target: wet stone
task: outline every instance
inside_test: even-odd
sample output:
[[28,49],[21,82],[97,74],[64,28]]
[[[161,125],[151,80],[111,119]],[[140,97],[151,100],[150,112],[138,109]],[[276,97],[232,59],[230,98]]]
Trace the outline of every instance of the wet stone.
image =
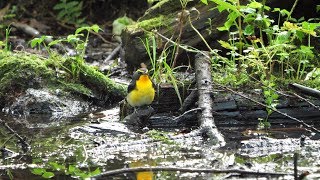
[[47,89],[38,89],[28,88],[26,92],[17,98],[11,105],[4,108],[3,109],[4,112],[9,113],[15,115],[21,115],[42,114],[46,114],[54,116],[65,117],[70,117],[81,113],[86,112],[94,108],[90,106],[89,102],[84,101],[79,98],[70,95],[64,92],[57,90],[53,92]]

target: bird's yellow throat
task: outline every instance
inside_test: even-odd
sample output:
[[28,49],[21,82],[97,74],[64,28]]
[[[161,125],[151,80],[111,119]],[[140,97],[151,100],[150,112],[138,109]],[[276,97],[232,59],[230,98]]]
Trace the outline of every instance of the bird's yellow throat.
[[127,100],[130,105],[134,107],[142,106],[151,104],[154,99],[155,94],[155,90],[151,81],[148,75],[144,74],[140,76],[138,80],[136,80],[135,89],[128,93]]

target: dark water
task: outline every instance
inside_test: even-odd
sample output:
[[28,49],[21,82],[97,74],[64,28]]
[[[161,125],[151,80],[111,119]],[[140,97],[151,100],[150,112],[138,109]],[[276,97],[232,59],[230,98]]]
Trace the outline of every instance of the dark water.
[[[294,153],[298,154],[298,174],[309,172],[308,178],[313,179],[320,178],[319,170],[320,162],[319,154],[320,144],[317,135],[299,127],[280,129],[274,127],[268,132],[258,131],[256,127],[237,127],[227,126],[218,128],[226,136],[227,145],[222,148],[215,148],[211,142],[199,136],[173,139],[167,138],[181,134],[172,129],[168,132],[148,131],[144,134],[126,133],[118,123],[118,109],[114,108],[98,114],[85,115],[71,118],[53,118],[49,116],[43,116],[14,117],[1,114],[0,119],[4,120],[12,129],[29,143],[31,148],[24,151],[17,137],[1,124],[0,131],[0,143],[3,150],[0,166],[1,179],[41,179],[51,177],[55,179],[87,178],[92,177],[96,179],[260,179],[293,179],[294,165]],[[145,167],[154,166],[199,169],[237,169],[249,171],[270,172],[278,172],[291,174],[286,176],[244,175],[237,173],[204,173],[192,171],[188,172],[166,171],[128,172],[104,176],[100,174],[107,171],[125,168]],[[301,147],[301,135],[305,135],[304,146]]]

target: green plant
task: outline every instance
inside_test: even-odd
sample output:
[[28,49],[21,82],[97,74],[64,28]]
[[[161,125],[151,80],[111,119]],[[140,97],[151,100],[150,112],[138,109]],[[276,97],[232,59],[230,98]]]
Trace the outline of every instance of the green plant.
[[[161,55],[157,55],[157,44],[156,40],[154,36],[150,37],[145,39],[145,41],[142,41],[149,57],[151,62],[152,68],[151,70],[152,74],[152,78],[155,82],[156,84],[165,83],[170,83],[173,87],[181,104],[182,104],[182,100],[181,95],[179,90],[179,81],[176,79],[175,72],[179,67],[173,68],[167,63],[170,50],[170,48],[164,48],[164,50],[159,54]],[[174,52],[171,51],[171,62],[173,61],[174,57]],[[183,82],[181,82],[180,81],[181,85],[183,85]],[[150,40],[152,44],[151,46],[150,44]]]
[[66,175],[70,175],[73,177],[83,179],[89,178],[96,175],[100,174],[101,172],[99,168],[97,168],[93,171],[87,170],[83,170],[78,167],[75,165],[68,165],[60,164],[56,162],[49,162],[48,165],[50,165],[46,168],[35,168],[31,169],[31,172],[36,175],[38,175],[46,179],[52,178],[55,176],[54,172],[62,172]]
[[4,51],[10,51],[11,49],[11,47],[9,43],[9,37],[11,30],[10,26],[9,28],[8,26],[5,30],[5,41],[0,41],[0,49],[2,49],[3,47]]
[[272,76],[267,80],[266,81],[265,77],[261,77],[263,86],[262,86],[265,103],[267,106],[266,110],[267,112],[267,117],[263,119],[259,119],[259,127],[262,129],[266,129],[270,128],[271,125],[269,121],[268,122],[269,117],[274,111],[274,110],[278,104],[278,100],[279,96],[276,92],[275,90],[276,88],[276,83],[274,82],[276,78],[273,76]]
[[85,18],[80,18],[82,9],[83,7],[83,1],[81,0],[60,0],[60,2],[56,4],[53,8],[54,10],[58,10],[59,12],[57,15],[57,19],[62,22],[74,25],[78,27],[84,25]]
[[114,37],[117,41],[121,42],[121,38],[120,36],[122,32],[128,25],[131,25],[135,22],[132,19],[126,16],[122,16],[124,17],[120,17],[113,21],[112,26],[112,33]]
[[48,179],[54,177],[54,173],[50,171],[45,170],[47,169],[41,168],[35,168],[31,170],[32,173],[36,175],[38,175],[46,179]]
[[[224,84],[229,84],[233,86],[237,86],[249,81],[249,77],[260,77],[259,81],[263,83],[262,88],[266,106],[267,118],[259,118],[259,128],[269,128],[270,126],[268,119],[275,109],[278,102],[278,95],[275,90],[277,86],[275,82],[277,81],[276,76],[280,74],[282,79],[289,77],[292,80],[302,80],[306,74],[311,78],[317,73],[307,73],[311,71],[316,72],[314,68],[317,64],[310,39],[317,36],[315,31],[320,25],[319,23],[313,23],[306,21],[302,18],[297,20],[291,17],[293,11],[298,0],[296,0],[290,12],[276,8],[272,9],[265,5],[266,0],[259,2],[252,0],[245,4],[240,4],[240,0],[210,0],[217,5],[216,9],[220,12],[227,11],[228,15],[222,27],[216,28],[220,31],[227,31],[229,35],[229,41],[218,40],[221,46],[228,51],[226,54],[229,58],[222,57],[209,48],[213,55],[212,64],[214,70],[213,75],[214,79]],[[278,18],[276,22],[265,14],[268,11],[278,12]],[[208,4],[208,0],[202,0],[203,3]],[[285,20],[283,24],[280,23]]]
[[153,139],[157,141],[160,141],[167,144],[174,144],[174,141],[168,137],[167,133],[165,132],[154,130],[150,130],[152,131],[148,131],[147,134],[148,135]]
[[[320,26],[320,23],[312,23],[302,20],[304,19],[296,20],[290,17],[295,7],[293,6],[290,12],[286,10],[282,10],[278,8],[273,9],[274,12],[279,12],[277,24],[274,24],[274,20],[269,18],[264,12],[273,10],[265,4],[265,0],[260,3],[253,0],[242,6],[238,0],[229,0],[225,1],[219,0],[209,0],[217,4],[217,8],[220,12],[225,10],[229,13],[223,26],[217,28],[219,31],[229,31],[229,41],[218,40],[221,46],[229,51],[227,54],[233,63],[221,62],[230,66],[236,68],[238,72],[242,72],[246,71],[250,75],[264,76],[268,78],[275,73],[275,67],[279,67],[276,73],[280,73],[282,78],[287,77],[297,80],[302,79],[308,70],[314,67],[314,60],[313,48],[311,45],[310,36],[316,36],[315,29]],[[280,27],[281,18],[286,18],[286,21]],[[307,45],[302,44],[306,38],[307,38]],[[295,20],[297,23],[288,22],[288,20]],[[208,0],[201,0],[207,4]],[[236,30],[231,32],[233,26]],[[297,46],[298,42],[303,45]],[[234,73],[233,70],[228,73]],[[221,63],[220,61],[215,63]]]
[[[73,60],[70,65],[70,69],[68,68],[64,68],[67,70],[72,73],[72,78],[77,79],[79,75],[79,73],[84,62],[85,51],[88,43],[89,37],[90,32],[95,31],[93,32],[98,32],[100,29],[98,25],[94,25],[90,26],[87,26],[78,28],[73,35],[69,35],[65,38],[59,39],[52,41],[47,45],[46,43],[46,39],[53,38],[49,36],[42,36],[39,38],[35,38],[30,42],[32,49],[36,46],[38,46],[40,50],[40,47],[43,45],[49,54],[49,55],[54,56],[54,52],[52,51],[50,47],[58,44],[67,43],[72,45],[72,46],[76,51],[75,55],[73,56],[68,56]],[[86,34],[82,33],[86,31]],[[84,40],[82,39],[84,36]]]

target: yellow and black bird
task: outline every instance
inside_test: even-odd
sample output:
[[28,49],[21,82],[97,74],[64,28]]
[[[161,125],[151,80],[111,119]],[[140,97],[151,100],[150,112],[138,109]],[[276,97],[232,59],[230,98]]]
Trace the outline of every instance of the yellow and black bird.
[[150,77],[148,74],[148,70],[146,67],[142,66],[142,68],[138,69],[134,74],[132,80],[129,85],[128,88],[128,94],[126,98],[127,101],[132,107],[137,108],[144,106],[150,105],[154,99],[155,95],[155,86]]

